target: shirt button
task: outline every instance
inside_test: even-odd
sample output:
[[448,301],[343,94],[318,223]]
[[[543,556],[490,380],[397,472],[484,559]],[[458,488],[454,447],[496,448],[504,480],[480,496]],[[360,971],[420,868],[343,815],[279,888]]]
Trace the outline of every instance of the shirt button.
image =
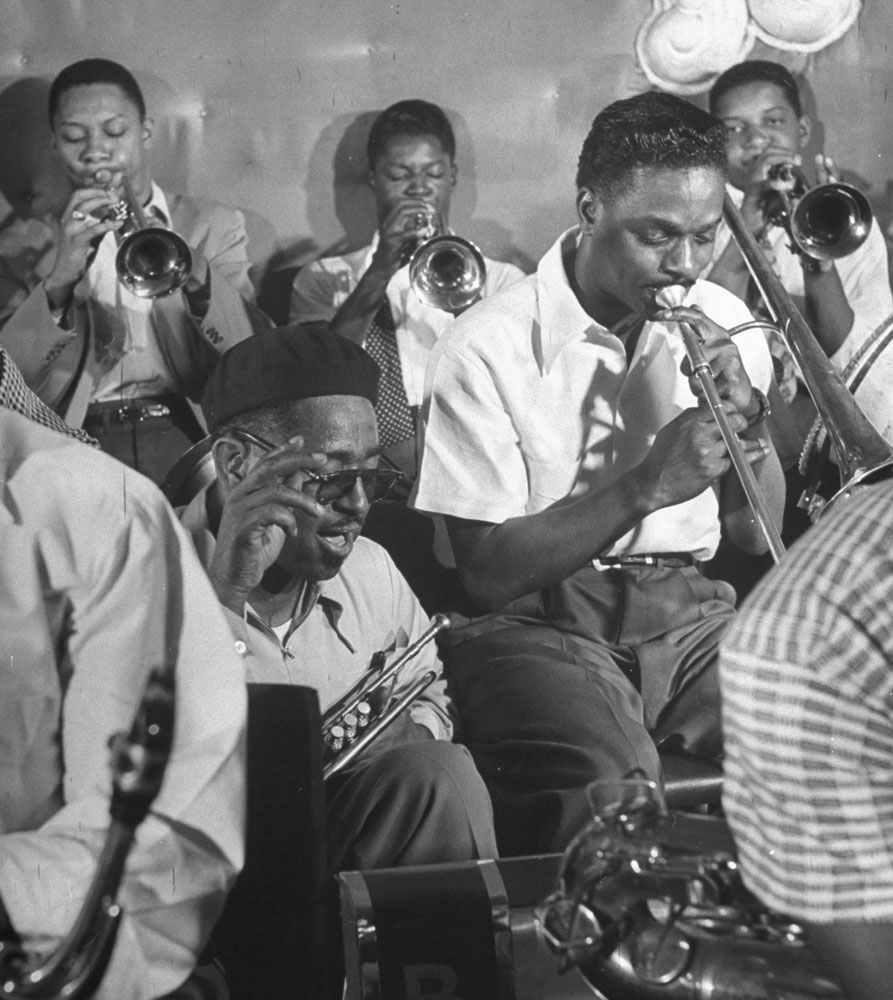
[[244,657],[247,652],[247,646],[245,642],[241,640],[236,640],[234,643],[235,650],[239,655]]

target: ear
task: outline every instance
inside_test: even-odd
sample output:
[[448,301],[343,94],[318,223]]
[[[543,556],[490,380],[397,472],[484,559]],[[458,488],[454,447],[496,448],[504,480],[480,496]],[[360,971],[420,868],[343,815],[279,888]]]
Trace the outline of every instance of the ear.
[[143,119],[141,126],[142,130],[142,138],[143,144],[146,148],[151,144],[151,140],[154,132],[155,122],[150,116]]
[[221,487],[225,496],[243,479],[246,472],[247,446],[224,435],[213,442],[212,451],[218,483]]
[[799,134],[801,147],[808,144],[812,131],[812,126],[811,119],[806,114],[800,117],[798,122]]
[[453,160],[450,165],[450,187],[453,188],[456,186],[458,177],[458,164]]
[[576,201],[577,212],[580,225],[582,232],[589,232],[597,219],[600,205],[597,197],[591,189],[587,188],[582,188],[578,190]]

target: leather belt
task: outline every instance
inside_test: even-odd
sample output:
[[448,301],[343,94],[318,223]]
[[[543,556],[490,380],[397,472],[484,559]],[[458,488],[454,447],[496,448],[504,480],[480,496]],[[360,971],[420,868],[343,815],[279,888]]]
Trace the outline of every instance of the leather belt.
[[683,552],[670,552],[666,553],[642,554],[637,553],[620,556],[603,556],[592,560],[592,565],[599,570],[632,566],[640,566],[670,568],[683,568],[693,566],[695,561],[691,553]]
[[172,412],[170,406],[158,399],[142,398],[120,403],[116,401],[89,404],[84,424],[100,424],[138,422],[155,419],[170,418]]

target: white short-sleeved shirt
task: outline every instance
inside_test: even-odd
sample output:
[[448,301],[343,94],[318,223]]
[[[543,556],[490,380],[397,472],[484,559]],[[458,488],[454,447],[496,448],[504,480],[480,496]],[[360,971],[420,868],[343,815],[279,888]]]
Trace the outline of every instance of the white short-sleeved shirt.
[[[430,353],[437,341],[453,320],[453,315],[422,302],[410,287],[407,265],[395,272],[388,285],[387,294],[393,314],[407,400],[411,407],[423,404],[426,367]],[[370,265],[378,243],[377,233],[371,245],[346,255],[324,258],[309,264],[298,271],[293,290],[290,311],[291,322],[329,321],[355,288]],[[485,258],[486,275],[484,298],[524,278],[523,272],[515,265]]]
[[[420,510],[493,523],[541,511],[563,498],[606,486],[645,458],[659,429],[696,401],[680,368],[685,355],[681,335],[669,324],[646,322],[629,365],[622,341],[585,313],[568,282],[563,259],[579,237],[577,229],[565,232],[541,260],[536,273],[512,288],[475,306],[460,317],[433,352],[428,372],[430,398],[424,451],[414,504]],[[710,558],[719,542],[718,499],[711,488],[694,499],[650,514],[611,548],[610,554],[689,551],[698,559]],[[718,286],[699,280],[686,295],[685,304],[696,304],[727,330],[752,318],[742,301]],[[735,341],[752,383],[766,393],[772,377],[771,358],[760,330],[736,334]]]

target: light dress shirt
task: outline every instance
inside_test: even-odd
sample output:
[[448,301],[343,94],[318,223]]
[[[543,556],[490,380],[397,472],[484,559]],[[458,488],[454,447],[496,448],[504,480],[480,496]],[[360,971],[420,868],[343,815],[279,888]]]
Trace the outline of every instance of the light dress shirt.
[[838,502],[793,546],[748,597],[719,646],[725,753],[723,806],[736,841],[744,882],[770,907],[812,923],[893,920],[893,603],[890,598],[893,562],[893,481],[858,488],[854,496]]
[[[337,575],[305,591],[284,641],[248,606],[241,617],[224,608],[239,653],[243,656],[249,682],[309,685],[318,692],[322,713],[367,672],[375,652],[398,653],[423,633],[430,622],[409,586],[383,547],[361,536]],[[453,713],[444,680],[440,677],[419,696],[410,709],[412,720],[427,727],[436,738],[450,739],[453,731]],[[209,526],[206,510],[207,487],[180,511],[181,522],[191,536],[204,567],[210,567],[216,542]],[[435,644],[431,641],[399,671],[392,695],[396,696],[429,670],[441,671]]]
[[[890,285],[887,248],[880,226],[874,221],[866,241],[854,252],[834,262],[848,302],[854,314],[853,325],[845,341],[832,357],[835,367],[841,370],[873,331],[893,314],[893,296]],[[804,312],[805,295],[803,270],[798,255],[791,251],[786,231],[782,227],[773,226],[768,229],[766,235],[774,261],[773,268],[800,311]],[[708,279],[713,266],[726,247],[732,235],[723,220],[718,230],[713,253],[713,262],[705,271],[703,276]],[[743,202],[743,192],[728,185],[727,190],[737,207]]]
[[[697,401],[680,369],[685,353],[682,338],[674,324],[646,322],[629,365],[623,342],[585,313],[568,281],[563,257],[573,250],[579,230],[566,231],[540,261],[536,273],[501,294],[476,305],[459,317],[433,353],[428,371],[430,397],[423,456],[413,505],[422,511],[493,523],[545,510],[560,499],[604,487],[645,458],[659,429]],[[716,492],[710,488],[692,500],[651,513],[603,554],[690,552],[698,559],[710,559],[720,538]],[[688,292],[684,303],[700,305],[706,314],[726,330],[748,320],[751,315],[739,298],[708,282],[698,281]],[[772,377],[771,359],[761,331],[747,331],[734,338],[752,383],[766,393]]]
[[[408,266],[404,266],[393,275],[387,287],[387,296],[393,315],[407,401],[410,406],[421,406],[424,397],[426,367],[431,350],[453,320],[453,315],[422,302],[410,287]],[[370,245],[346,255],[324,258],[306,265],[297,274],[292,294],[290,316],[291,322],[327,321],[331,319],[354,289],[370,265],[378,243],[377,232]],[[515,265],[485,258],[486,278],[483,296],[487,297],[523,278],[523,272]]]
[[233,650],[219,605],[188,539],[159,491],[141,476],[95,450],[0,407],[0,551],[0,896],[27,948],[54,947],[70,929],[93,875],[110,819],[109,737],[130,728],[150,668],[173,660],[176,670],[174,743],[160,793],[138,831],[118,897],[124,912],[113,955],[96,1000],[148,1000],[171,991],[188,976],[222,907],[226,893],[243,862],[245,682],[243,666]]

